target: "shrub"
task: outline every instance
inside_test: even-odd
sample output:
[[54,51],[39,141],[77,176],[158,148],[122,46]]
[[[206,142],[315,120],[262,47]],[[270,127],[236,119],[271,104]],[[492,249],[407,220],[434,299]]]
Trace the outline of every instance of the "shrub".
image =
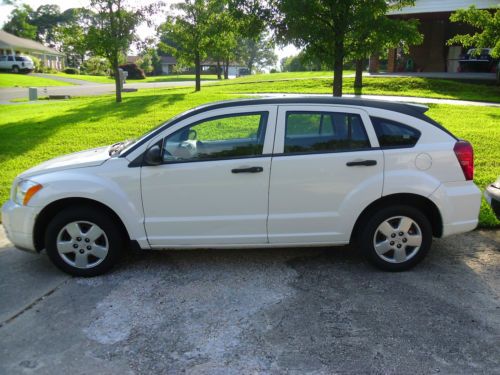
[[34,66],[34,72],[41,73],[43,68],[43,67],[42,63],[40,59],[32,55],[28,55],[28,57],[30,57],[33,62]]
[[110,67],[109,61],[102,57],[94,56],[85,61],[83,65],[84,66],[84,70],[87,74],[92,75],[101,76],[105,76],[109,75]]
[[76,75],[74,74],[79,74],[79,70],[77,68],[73,68],[70,67],[63,69],[64,73],[69,74]]
[[144,71],[135,64],[133,63],[126,63],[128,64],[123,64],[118,67],[122,69],[128,73],[128,75],[127,79],[145,79],[146,77]]

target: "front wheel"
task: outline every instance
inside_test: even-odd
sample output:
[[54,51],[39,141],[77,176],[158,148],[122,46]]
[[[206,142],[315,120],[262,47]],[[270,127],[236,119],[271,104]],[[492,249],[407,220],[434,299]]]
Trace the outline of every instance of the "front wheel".
[[378,211],[366,221],[364,227],[361,231],[361,235],[358,241],[362,251],[366,257],[372,264],[381,269],[391,271],[402,271],[410,269],[420,262],[426,255],[430,249],[432,241],[432,231],[430,223],[427,217],[419,210],[410,206],[391,206]]
[[75,207],[61,212],[48,224],[46,235],[46,248],[48,256],[57,267],[66,273],[76,276],[95,276],[105,273],[116,263],[123,249],[123,240],[122,233],[112,217],[96,208]]

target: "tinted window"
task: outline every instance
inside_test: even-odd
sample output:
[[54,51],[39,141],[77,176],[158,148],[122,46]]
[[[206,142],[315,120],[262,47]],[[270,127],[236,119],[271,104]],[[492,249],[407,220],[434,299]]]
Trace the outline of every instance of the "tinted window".
[[381,147],[411,147],[415,145],[420,137],[421,133],[417,130],[406,125],[394,121],[376,117],[372,117],[371,119]]
[[290,153],[344,151],[359,149],[370,148],[370,144],[360,116],[356,114],[320,112],[288,112],[286,118],[286,123],[284,153]]
[[8,61],[14,61],[14,58],[12,56],[8,56]]
[[15,58],[16,61],[24,61],[23,57],[17,56]]
[[5,56],[0,56],[0,61],[6,61],[7,59],[7,57]]
[[173,133],[164,140],[163,153],[164,162],[205,160],[225,158],[257,156],[262,154],[267,120],[267,112],[261,113],[240,114],[213,118],[183,128]]

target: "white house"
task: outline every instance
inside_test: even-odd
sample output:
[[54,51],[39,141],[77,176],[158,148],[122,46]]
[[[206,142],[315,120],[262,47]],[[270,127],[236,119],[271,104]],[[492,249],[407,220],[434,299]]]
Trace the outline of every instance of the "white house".
[[1,30],[0,31],[0,55],[19,55],[24,54],[31,55],[40,59],[45,67],[49,67],[55,69],[60,70],[64,68],[65,55],[51,48],[47,47],[40,43],[32,40],[19,37]]

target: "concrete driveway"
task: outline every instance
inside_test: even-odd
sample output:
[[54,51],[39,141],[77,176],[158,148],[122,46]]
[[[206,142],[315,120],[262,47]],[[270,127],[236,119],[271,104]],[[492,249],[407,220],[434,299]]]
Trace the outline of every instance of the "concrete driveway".
[[403,273],[383,273],[368,267],[355,251],[346,248],[332,249],[302,249],[150,252],[130,255],[109,275],[92,279],[70,278],[53,268],[46,257],[20,252],[10,248],[0,249],[0,374],[173,374],[178,373],[201,374],[363,374],[367,373],[402,374],[500,374],[500,231],[477,231],[472,233],[436,241],[428,258],[416,269]]

